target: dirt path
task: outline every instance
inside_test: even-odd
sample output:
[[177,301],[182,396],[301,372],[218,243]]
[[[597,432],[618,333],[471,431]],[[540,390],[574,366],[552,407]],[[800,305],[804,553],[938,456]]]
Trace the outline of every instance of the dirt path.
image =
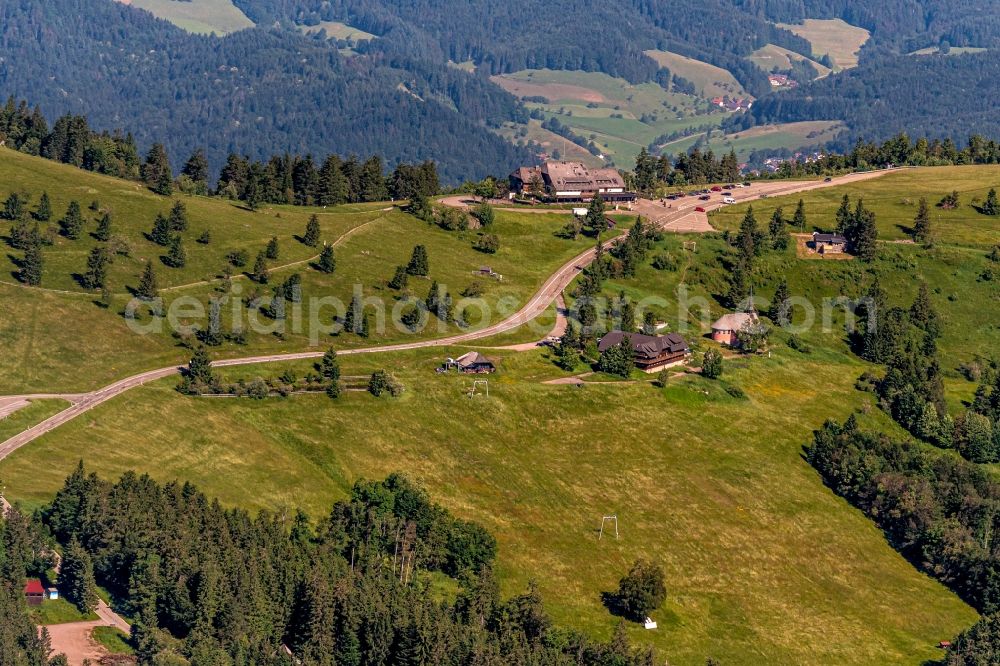
[[70,666],[81,666],[87,659],[96,664],[100,658],[108,654],[107,650],[93,639],[91,634],[96,627],[107,626],[102,620],[86,622],[79,622],[46,626],[50,636],[53,654],[65,654]]
[[[511,331],[531,321],[544,312],[594,259],[595,249],[588,249],[566,263],[550,276],[540,288],[518,312],[507,319],[485,328],[442,338],[356,349],[338,350],[339,355],[350,355],[402,351],[463,344]],[[16,450],[99,405],[131,389],[152,381],[179,374],[181,367],[170,366],[133,375],[86,394],[54,394],[49,396],[69,400],[72,404],[66,409],[0,443],[0,459],[7,457]],[[845,176],[828,181],[797,182],[768,182],[736,192],[737,201],[751,201],[765,195],[789,194],[876,178],[891,171],[879,171]],[[698,204],[707,209],[722,207],[721,202],[712,203],[693,200],[679,200],[676,208],[658,207],[665,212],[656,217],[649,216],[657,226],[669,230],[677,229]],[[224,367],[321,358],[325,351],[307,351],[218,360],[212,363],[217,367]],[[625,236],[621,234],[607,240],[606,247],[618,242]],[[30,396],[5,396],[7,400],[25,399]],[[527,346],[532,349],[538,343]]]

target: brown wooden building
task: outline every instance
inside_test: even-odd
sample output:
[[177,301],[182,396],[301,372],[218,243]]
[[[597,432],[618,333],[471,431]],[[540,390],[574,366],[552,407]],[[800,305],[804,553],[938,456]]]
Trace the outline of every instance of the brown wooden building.
[[599,343],[598,349],[602,353],[608,349],[618,345],[627,337],[631,345],[636,367],[646,372],[653,372],[685,360],[690,353],[690,349],[685,339],[678,334],[672,333],[665,336],[652,336],[643,334],[627,333],[620,331],[612,331],[603,336]]

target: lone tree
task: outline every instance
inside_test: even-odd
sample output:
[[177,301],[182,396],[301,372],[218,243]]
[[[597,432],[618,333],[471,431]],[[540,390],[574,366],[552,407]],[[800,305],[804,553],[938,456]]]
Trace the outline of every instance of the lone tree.
[[67,547],[63,557],[59,575],[59,586],[68,601],[77,607],[81,613],[92,613],[97,606],[98,598],[92,563],[90,555],[80,544],[74,536]]
[[110,240],[112,232],[112,222],[110,213],[105,212],[99,221],[94,236],[98,241],[105,242]]
[[254,264],[251,277],[260,284],[267,284],[269,280],[269,274],[265,251],[261,251],[257,256]]
[[804,200],[800,199],[797,206],[793,219],[793,226],[803,233],[807,222]]
[[336,262],[332,245],[324,245],[317,263],[317,267],[321,272],[329,274],[334,272],[336,268]]
[[182,239],[180,235],[172,236],[167,254],[164,258],[164,262],[169,266],[173,268],[183,268],[186,264],[186,253],[182,243]]
[[1000,215],[1000,201],[998,201],[998,195],[995,188],[991,188],[981,209],[981,212],[986,215],[992,216],[996,216]]
[[482,202],[473,212],[473,216],[477,218],[482,227],[489,227],[495,222],[495,213],[493,208],[488,202]]
[[166,217],[158,213],[154,221],[153,227],[149,235],[150,240],[159,245],[164,246],[169,245],[171,237],[170,230],[170,223]]
[[187,230],[189,225],[185,206],[183,202],[177,200],[172,207],[168,219],[171,232],[182,232]]
[[584,227],[589,234],[596,237],[607,230],[607,219],[605,213],[605,205],[602,197],[599,195],[595,195],[588,208],[587,214],[584,219]]
[[780,326],[784,326],[788,324],[790,315],[789,300],[790,296],[788,284],[786,279],[782,278],[777,288],[767,313],[769,318],[776,324]]
[[189,362],[185,379],[195,384],[207,385],[212,383],[214,379],[211,367],[211,361],[204,347],[199,347],[195,352]]
[[429,265],[427,252],[424,245],[416,245],[413,249],[410,260],[407,266],[406,270],[408,274],[418,276],[427,276],[429,273]]
[[279,246],[277,237],[272,237],[268,243],[265,249],[265,254],[267,259],[272,260],[277,260],[279,257]]
[[926,246],[930,245],[932,236],[931,231],[931,222],[928,203],[926,198],[922,197],[919,202],[918,211],[914,220],[912,235],[915,242]]
[[394,274],[392,278],[388,283],[388,287],[394,290],[401,290],[406,288],[408,284],[408,274],[405,266],[397,266]]
[[84,223],[80,206],[77,201],[71,201],[67,209],[65,216],[60,220],[59,225],[64,236],[72,240],[79,239]]
[[309,247],[315,247],[318,245],[320,234],[320,226],[318,216],[314,213],[308,221],[304,235],[302,237],[302,242]]
[[637,622],[642,622],[654,610],[660,607],[666,598],[665,577],[661,567],[639,558],[633,565],[627,575],[621,578],[615,598],[619,609],[623,615]]
[[19,221],[26,218],[25,199],[17,193],[11,193],[6,200],[4,204],[3,214],[3,218],[12,221]]
[[47,193],[43,191],[34,215],[35,219],[42,222],[48,221],[51,219],[52,215],[51,201]]
[[151,261],[147,261],[142,274],[141,274],[138,287],[136,289],[136,296],[141,299],[147,301],[154,300],[158,295],[158,286],[153,265]]
[[723,358],[720,352],[714,349],[710,349],[705,352],[702,367],[702,374],[706,377],[712,379],[717,379],[723,374]]
[[769,232],[772,248],[776,250],[785,250],[789,246],[790,240],[790,236],[783,215],[783,210],[779,207],[774,212],[769,224]]
[[44,263],[41,248],[42,243],[36,227],[28,240],[24,258],[21,267],[19,275],[20,280],[25,284],[31,286],[36,286],[40,285],[43,273]]
[[84,286],[89,289],[103,289],[106,283],[108,267],[111,261],[110,255],[105,246],[95,246],[91,251],[88,257],[87,265],[87,269],[83,277]]

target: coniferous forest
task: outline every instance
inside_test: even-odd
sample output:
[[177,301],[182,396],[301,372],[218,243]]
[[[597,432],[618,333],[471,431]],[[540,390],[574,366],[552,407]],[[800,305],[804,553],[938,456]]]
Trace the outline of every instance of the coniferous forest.
[[64,572],[71,552],[95,583],[108,591],[117,610],[132,620],[132,640],[140,663],[239,664],[571,664],[636,666],[652,664],[652,651],[630,647],[621,628],[607,644],[555,626],[545,614],[540,596],[533,587],[505,601],[493,568],[497,546],[494,537],[477,524],[461,520],[431,501],[423,490],[397,474],[379,482],[357,481],[348,499],[334,503],[328,515],[314,520],[302,513],[250,513],[224,508],[188,484],[159,484],[148,477],[127,473],[115,484],[86,473],[81,462],[51,503],[33,517],[14,510],[0,525],[0,663],[9,666],[46,664],[46,636],[39,638],[27,616],[22,590],[26,575],[41,576],[53,565],[53,546],[62,546]]

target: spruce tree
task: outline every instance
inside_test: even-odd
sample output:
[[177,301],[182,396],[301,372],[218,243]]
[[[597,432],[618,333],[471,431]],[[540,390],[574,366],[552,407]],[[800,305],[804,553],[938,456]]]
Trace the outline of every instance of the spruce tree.
[[80,206],[77,201],[71,201],[68,207],[65,215],[59,222],[62,233],[68,238],[72,240],[79,239],[84,223]]
[[336,268],[336,261],[333,246],[328,244],[324,246],[317,263],[317,268],[324,273],[330,274],[334,272]]
[[411,257],[406,269],[408,274],[418,276],[427,276],[429,273],[428,254],[424,245],[416,245],[413,249]]
[[789,317],[788,302],[790,296],[788,284],[786,279],[783,277],[776,290],[768,311],[768,317],[776,324],[780,326],[784,326],[788,324]]
[[49,221],[52,215],[51,201],[47,193],[43,191],[37,208],[34,214],[35,219],[42,222]]
[[59,576],[59,587],[68,601],[78,608],[81,613],[88,614],[94,611],[97,606],[98,600],[96,583],[94,578],[93,565],[90,555],[80,544],[74,536],[69,543],[63,556]]
[[599,237],[603,232],[607,230],[607,220],[605,212],[605,205],[602,197],[598,194],[594,196],[589,206],[583,222],[584,227],[591,235]]
[[397,291],[406,288],[408,281],[408,274],[405,266],[397,266],[394,274],[392,278],[388,283],[388,287]]
[[140,277],[138,286],[136,289],[136,296],[141,299],[147,301],[154,300],[158,295],[158,288],[154,268],[151,261],[147,261]]
[[272,237],[268,243],[265,249],[265,255],[268,260],[277,260],[279,257],[279,246],[277,237]]
[[186,253],[183,247],[181,235],[176,235],[171,238],[169,248],[164,260],[167,265],[173,268],[183,268],[186,264]]
[[787,249],[790,242],[790,236],[783,215],[782,208],[778,207],[774,212],[769,224],[769,235],[773,249],[781,251]]
[[852,233],[847,237],[854,253],[864,261],[869,262],[877,258],[877,244],[878,234],[875,217],[875,213],[864,206],[863,201],[859,199],[853,215],[852,226]]
[[112,232],[112,222],[110,214],[105,212],[99,221],[96,231],[94,235],[97,240],[102,242],[106,242],[110,239]]
[[162,144],[156,143],[151,148],[141,169],[142,178],[148,187],[158,194],[169,196],[172,192],[172,174],[166,150]]
[[336,352],[331,346],[324,354],[320,363],[320,373],[326,380],[336,381],[340,380],[341,372]]
[[995,216],[1000,215],[1000,201],[998,201],[998,196],[996,188],[991,188],[981,209],[981,212],[986,215]]
[[302,242],[309,247],[316,247],[318,244],[320,236],[320,226],[318,216],[313,214],[308,221],[305,232],[302,238]]
[[754,257],[762,252],[762,235],[758,228],[752,205],[747,210],[747,211],[741,223],[736,239],[736,246],[742,259],[750,265]]
[[358,333],[361,325],[361,320],[363,317],[363,310],[362,305],[357,294],[354,294],[345,313],[343,324],[343,331],[351,333]]
[[852,219],[852,214],[850,206],[850,200],[849,195],[845,194],[836,213],[836,217],[837,225],[836,229],[837,233],[846,236],[851,225]]
[[27,241],[26,249],[19,276],[22,282],[30,286],[38,286],[41,282],[44,267],[44,263],[41,248],[41,243],[36,224],[36,229]]
[[189,223],[185,205],[180,201],[176,201],[172,207],[168,218],[169,228],[171,232],[183,232],[188,229]]
[[915,218],[912,235],[915,242],[926,246],[930,245],[932,236],[931,231],[931,222],[927,198],[923,197],[919,200],[918,211]]
[[185,377],[195,384],[208,385],[213,383],[214,379],[212,368],[211,361],[204,347],[198,347],[189,362]]
[[260,284],[267,284],[269,280],[269,274],[265,251],[260,251],[257,256],[252,271],[251,277]]
[[25,201],[18,193],[11,193],[5,201],[3,215],[4,219],[12,221],[19,221],[26,218]]
[[166,246],[170,244],[171,239],[170,224],[166,217],[158,213],[154,221],[153,227],[149,235],[150,240],[159,245]]
[[188,177],[195,186],[195,192],[202,195],[207,194],[208,188],[209,166],[204,150],[199,148],[190,156],[182,169],[182,174]]
[[804,200],[800,199],[797,205],[793,220],[793,226],[798,229],[800,233],[804,232],[807,221]]
[[110,263],[110,254],[105,246],[95,246],[90,252],[87,263],[87,269],[83,277],[84,286],[89,289],[103,289],[105,285],[107,277],[107,270]]

